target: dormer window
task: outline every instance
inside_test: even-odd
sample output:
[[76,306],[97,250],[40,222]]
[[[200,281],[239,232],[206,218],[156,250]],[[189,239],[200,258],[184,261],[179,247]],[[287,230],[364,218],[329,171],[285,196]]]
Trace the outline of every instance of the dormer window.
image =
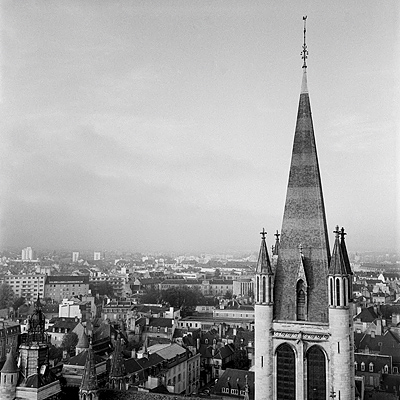
[[361,364],[361,371],[365,371],[365,364],[363,361]]
[[374,367],[372,361],[369,365],[369,372],[374,372]]

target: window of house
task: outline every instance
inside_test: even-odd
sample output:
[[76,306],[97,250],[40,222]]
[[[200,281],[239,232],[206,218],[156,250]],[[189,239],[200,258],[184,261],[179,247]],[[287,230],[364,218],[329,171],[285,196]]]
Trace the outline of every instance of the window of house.
[[238,395],[238,390],[236,389],[232,389],[231,392],[231,394],[236,395]]
[[361,371],[365,371],[365,364],[363,361],[361,364]]
[[386,373],[387,375],[388,371],[388,365],[385,365],[384,368],[384,373]]
[[354,363],[355,370],[357,370],[358,366],[358,364],[356,360]]
[[372,361],[369,365],[369,372],[373,372],[374,370]]

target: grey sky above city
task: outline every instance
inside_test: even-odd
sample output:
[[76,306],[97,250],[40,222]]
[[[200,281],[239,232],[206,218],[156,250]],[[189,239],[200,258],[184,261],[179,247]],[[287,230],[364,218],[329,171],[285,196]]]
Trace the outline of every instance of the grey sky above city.
[[399,249],[398,172],[399,151],[397,147],[399,71],[399,6],[397,1],[280,2],[276,1],[46,1],[24,2],[10,0],[1,2],[1,121],[1,246],[49,248],[103,249],[122,248],[138,251],[174,251],[227,252],[258,249],[261,228],[267,229],[269,246],[273,243],[273,232],[281,227],[302,73],[301,49],[303,38],[303,15],[307,15],[308,81],[329,231],[337,224],[346,228],[349,251]]

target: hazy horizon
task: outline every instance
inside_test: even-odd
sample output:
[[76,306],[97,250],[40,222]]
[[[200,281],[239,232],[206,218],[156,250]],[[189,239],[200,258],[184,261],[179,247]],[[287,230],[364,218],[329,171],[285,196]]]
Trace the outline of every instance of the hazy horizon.
[[329,233],[332,245],[335,225],[346,227],[348,251],[400,251],[398,115],[399,67],[399,5],[397,1],[377,2],[288,3],[204,0],[200,1],[156,0],[127,2],[61,1],[9,2],[1,2],[1,78],[0,85],[2,148],[1,174],[0,247],[69,248],[98,250],[124,248],[139,252],[227,253],[259,250],[261,228],[266,228],[269,248],[274,242],[273,233],[281,228],[302,73],[300,53],[303,39],[303,15],[307,15],[308,82]]

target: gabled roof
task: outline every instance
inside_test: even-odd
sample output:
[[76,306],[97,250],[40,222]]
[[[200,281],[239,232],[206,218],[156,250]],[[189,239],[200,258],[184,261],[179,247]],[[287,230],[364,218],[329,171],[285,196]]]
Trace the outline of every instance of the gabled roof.
[[354,317],[354,320],[358,320],[359,318],[362,322],[369,323],[370,323],[374,321],[378,318],[378,315],[374,308],[375,307],[370,307],[362,309],[362,311]]

